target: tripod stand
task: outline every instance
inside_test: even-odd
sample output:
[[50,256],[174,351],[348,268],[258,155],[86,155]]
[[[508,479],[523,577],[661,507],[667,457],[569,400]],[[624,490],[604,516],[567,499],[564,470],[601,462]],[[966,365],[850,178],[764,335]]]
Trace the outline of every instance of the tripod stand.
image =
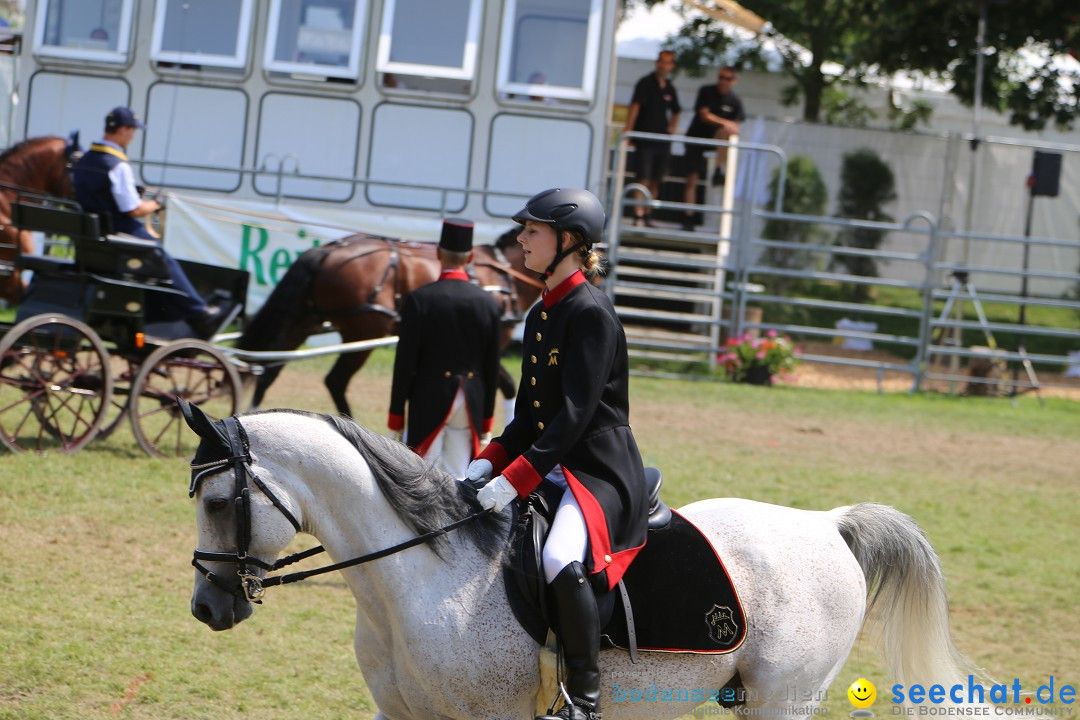
[[[950,291],[946,297],[946,301],[937,321],[939,325],[932,339],[932,345],[939,345],[949,327],[943,324],[947,321],[955,303],[960,300],[966,300],[971,303],[977,314],[979,325],[982,329],[1000,378],[1004,378],[1007,371],[1005,358],[1001,357],[1001,352],[993,335],[982,304],[966,271],[956,271],[952,273]],[[1030,385],[1030,389],[1034,390],[1039,398],[1040,404],[1044,404],[1038,379],[1031,362],[1022,346],[1017,350]],[[1015,398],[1016,393],[1015,388],[1009,397]],[[930,365],[930,356],[926,362]]]

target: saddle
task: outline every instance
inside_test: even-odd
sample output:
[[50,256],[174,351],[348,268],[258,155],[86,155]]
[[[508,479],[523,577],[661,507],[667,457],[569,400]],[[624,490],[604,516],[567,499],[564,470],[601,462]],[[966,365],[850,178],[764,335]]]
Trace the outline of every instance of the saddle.
[[[620,648],[629,651],[634,663],[640,651],[723,654],[736,650],[746,635],[746,622],[741,604],[725,567],[710,542],[694,525],[668,507],[659,497],[663,477],[657,468],[645,468],[650,500],[647,542],[613,591],[596,588],[603,649]],[[541,565],[541,552],[555,508],[549,507],[543,493],[534,493],[516,507],[510,550],[503,572],[505,592],[516,619],[537,643],[544,646],[554,619]],[[672,590],[677,587],[680,611],[672,613]]]

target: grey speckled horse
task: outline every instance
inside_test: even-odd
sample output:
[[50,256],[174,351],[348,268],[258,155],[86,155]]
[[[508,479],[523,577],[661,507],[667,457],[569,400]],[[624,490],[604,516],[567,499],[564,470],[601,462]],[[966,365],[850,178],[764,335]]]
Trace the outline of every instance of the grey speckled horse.
[[[601,653],[602,709],[605,720],[675,718],[701,704],[700,696],[687,695],[685,701],[631,701],[637,688],[715,689],[723,687],[738,671],[755,714],[807,714],[840,671],[872,604],[881,623],[884,654],[894,683],[950,686],[965,681],[968,667],[951,642],[943,578],[936,554],[913,520],[893,508],[867,503],[818,513],[737,499],[709,499],[678,510],[705,533],[726,564],[742,598],[748,624],[747,638],[737,650],[725,655],[643,653],[637,665],[621,649]],[[247,571],[260,578],[268,574],[253,563],[272,564],[298,531],[315,537],[337,563],[393,546],[476,512],[474,491],[431,469],[405,447],[339,418],[288,411],[249,414],[235,420],[211,422],[197,408],[187,407],[188,423],[203,439],[193,463],[192,490],[197,500],[198,561],[191,607],[194,616],[215,630],[227,630],[250,616],[254,607],[238,585],[236,556],[247,545]],[[382,720],[533,718],[538,702],[540,648],[514,619],[503,590],[501,563],[508,531],[506,517],[487,515],[433,541],[340,572],[356,599],[355,654]],[[671,612],[679,612],[679,588],[672,588]],[[231,452],[227,423],[232,423],[232,442],[250,450]],[[246,489],[248,508],[233,502]]]

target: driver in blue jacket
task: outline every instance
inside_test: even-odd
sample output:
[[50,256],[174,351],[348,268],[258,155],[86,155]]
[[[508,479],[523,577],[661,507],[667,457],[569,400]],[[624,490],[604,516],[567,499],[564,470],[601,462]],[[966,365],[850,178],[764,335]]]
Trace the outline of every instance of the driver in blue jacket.
[[[154,239],[141,219],[162,208],[157,200],[142,198],[136,186],[134,172],[125,152],[137,131],[146,127],[129,107],[115,107],[106,117],[104,138],[93,145],[71,169],[76,198],[85,212],[96,213],[110,223],[111,232],[128,234],[143,239]],[[147,308],[147,322],[186,321],[199,336],[207,336],[216,329],[220,315],[220,308],[208,306],[196,290],[176,260],[166,252],[162,252],[173,288],[183,291],[183,295],[157,293]]]

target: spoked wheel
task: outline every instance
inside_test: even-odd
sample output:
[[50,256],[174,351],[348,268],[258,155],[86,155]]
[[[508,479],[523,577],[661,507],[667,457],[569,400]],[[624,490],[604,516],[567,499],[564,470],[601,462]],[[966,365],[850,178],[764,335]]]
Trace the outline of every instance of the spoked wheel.
[[180,398],[199,405],[206,413],[215,419],[235,414],[240,406],[241,384],[238,372],[223,353],[206,343],[198,340],[180,340],[158,348],[147,357],[132,383],[128,410],[136,440],[148,454],[160,457],[192,458],[200,438],[187,428],[175,399]]
[[12,451],[33,451],[42,453],[52,450],[70,453],[82,448],[99,433],[111,400],[112,384],[109,355],[97,334],[82,322],[60,315],[38,315],[27,319],[16,325],[0,339],[0,441]]

